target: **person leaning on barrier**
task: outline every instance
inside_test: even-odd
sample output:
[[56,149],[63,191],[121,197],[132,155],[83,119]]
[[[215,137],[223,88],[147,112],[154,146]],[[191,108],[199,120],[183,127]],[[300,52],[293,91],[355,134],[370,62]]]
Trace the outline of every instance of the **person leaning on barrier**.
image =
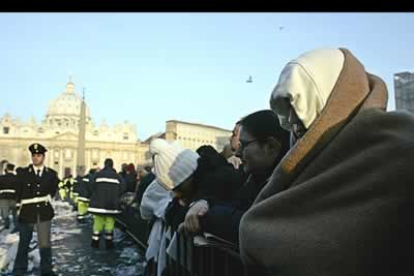
[[168,145],[165,140],[160,139],[152,143],[154,150],[158,150],[154,158],[154,162],[155,172],[158,182],[174,192],[174,198],[169,205],[166,211],[166,219],[175,231],[178,226],[183,220],[186,213],[191,202],[200,197],[206,198],[215,197],[225,202],[229,202],[233,199],[235,191],[237,191],[242,183],[242,178],[238,172],[213,148],[209,146],[204,146],[199,149],[200,155],[188,149],[178,149],[172,145]]
[[280,126],[277,116],[270,110],[262,110],[253,113],[243,118],[240,123],[240,146],[237,151],[236,155],[243,160],[243,168],[245,173],[249,176],[246,182],[240,187],[234,200],[228,203],[222,201],[218,198],[210,197],[201,197],[192,203],[192,206],[186,214],[184,222],[179,229],[191,234],[196,234],[201,231],[211,233],[234,243],[238,245],[239,226],[242,215],[248,210],[263,187],[267,184],[268,180],[274,169],[289,149],[289,133]]
[[210,145],[203,145],[195,151],[201,156],[199,157],[197,169],[194,174],[194,179],[193,183],[196,187],[192,201],[193,200],[200,197],[207,198],[211,197],[220,199],[225,202],[230,202],[234,197],[235,192],[239,189],[243,182],[243,176],[230,164]]
[[113,233],[115,225],[115,220],[114,216],[121,213],[120,202],[119,200],[121,195],[125,192],[125,182],[121,175],[118,174],[113,167],[113,159],[107,158],[104,162],[104,169],[94,174],[91,180],[91,191],[90,204],[88,210],[93,216],[94,221],[91,246],[94,248],[99,248],[99,244],[101,232],[105,230],[106,249],[110,249],[114,248],[113,239]]
[[[185,149],[177,142],[170,144],[164,139],[158,139],[153,140],[150,145],[150,152],[153,157],[154,168],[153,171],[156,177],[156,181],[168,191],[172,191],[186,181],[190,183],[192,182],[194,174],[198,166],[197,161],[199,159],[199,155],[195,152],[189,149]],[[179,204],[179,198],[175,197],[168,206],[167,210],[165,210],[165,214],[166,218],[174,218],[174,220],[180,220],[180,215],[182,214],[185,203],[182,199]],[[194,191],[194,186],[190,185],[184,185],[190,189],[185,191],[185,195]],[[174,209],[170,207],[174,205]]]
[[59,181],[56,171],[45,166],[44,163],[46,148],[40,144],[36,143],[30,146],[29,149],[32,155],[32,164],[18,171],[17,176],[18,185],[16,191],[16,198],[18,207],[19,221],[19,241],[17,253],[13,271],[14,275],[22,275],[27,272],[28,264],[28,255],[29,245],[33,235],[34,225],[37,229],[39,250],[41,259],[40,264],[41,276],[52,276],[56,275],[52,269],[51,229],[51,221],[54,216],[54,211],[51,202],[56,193],[58,187]]
[[10,225],[10,221],[9,214],[11,210],[12,212],[14,225],[15,229],[14,228],[13,232],[17,232],[17,217],[16,202],[16,198],[17,178],[14,172],[14,165],[10,163],[6,163],[5,175],[0,175],[0,214],[3,220],[5,225],[5,229],[9,229]]
[[254,204],[243,217],[240,226],[240,251],[249,273],[256,276],[258,270],[264,270],[264,275],[329,276],[366,276],[413,275],[412,252],[414,245],[414,222],[412,215],[414,204],[414,172],[411,166],[414,155],[414,116],[406,112],[386,112],[387,88],[382,79],[367,72],[362,64],[347,49],[318,49],[303,54],[286,65],[271,96],[270,105],[279,118],[283,127],[292,133],[295,144],[273,173],[268,183],[258,196]]

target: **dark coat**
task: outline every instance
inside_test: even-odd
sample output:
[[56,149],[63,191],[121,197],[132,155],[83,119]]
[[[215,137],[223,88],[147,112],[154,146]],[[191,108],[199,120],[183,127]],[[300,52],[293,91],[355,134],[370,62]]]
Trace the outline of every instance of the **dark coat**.
[[93,177],[89,174],[86,175],[78,180],[78,200],[84,202],[88,202],[90,201],[91,189],[91,177]]
[[92,177],[91,182],[91,192],[90,205],[88,211],[92,213],[101,214],[118,214],[122,212],[120,206],[120,198],[121,194],[125,191],[125,181],[114,169],[110,168],[105,168],[98,172]]
[[[238,244],[240,222],[243,215],[252,205],[255,199],[261,190],[267,183],[267,177],[264,177],[262,181],[256,181],[250,176],[247,181],[239,190],[235,198],[230,203],[207,200],[210,206],[209,211],[204,216],[200,217],[200,222],[203,232],[207,232],[213,234],[229,241],[235,244]],[[271,172],[270,170],[266,176],[270,176]]]
[[40,178],[36,175],[32,165],[31,165],[18,171],[17,178],[17,183],[16,196],[17,204],[20,205],[19,222],[22,223],[36,223],[39,217],[41,222],[51,220],[54,216],[54,211],[49,201],[44,201],[36,203],[31,203],[27,204],[21,201],[32,200],[39,197],[50,196],[52,199],[55,195],[60,181],[56,172],[52,169],[45,167]]
[[73,186],[72,190],[74,195],[78,196],[79,194],[80,184],[82,180],[82,177],[78,176],[73,180]]
[[17,177],[16,175],[11,173],[6,173],[8,174],[2,175],[0,177],[0,199],[7,199],[11,200],[16,198]]
[[126,174],[124,179],[126,183],[126,192],[134,192],[136,191],[137,179],[137,175],[135,172]]

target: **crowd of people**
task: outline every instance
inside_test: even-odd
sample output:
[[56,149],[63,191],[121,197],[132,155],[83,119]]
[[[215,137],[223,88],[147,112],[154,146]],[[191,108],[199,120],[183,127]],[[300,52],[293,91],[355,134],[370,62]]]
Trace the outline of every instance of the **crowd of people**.
[[361,62],[347,49],[317,49],[303,54],[286,65],[270,97],[270,109],[241,115],[242,119],[236,123],[230,143],[220,154],[207,145],[194,152],[160,139],[154,140],[149,147],[153,157],[155,178],[144,194],[141,205],[142,219],[152,220],[153,225],[146,257],[156,262],[158,276],[168,271],[164,241],[170,229],[189,236],[208,232],[223,238],[237,245],[248,275],[413,275],[409,252],[414,245],[413,235],[414,223],[409,217],[413,206],[412,190],[414,177],[409,164],[414,152],[414,116],[406,112],[386,112],[388,95],[386,86],[380,78],[367,72]]
[[179,143],[156,138],[150,144],[153,165],[136,173],[133,165],[124,165],[121,174],[114,172],[112,159],[105,160],[104,169],[74,180],[72,186],[80,185],[72,191],[77,197],[79,220],[88,212],[93,213],[95,219],[92,245],[96,247],[100,232],[105,230],[108,247],[112,247],[113,215],[120,213],[118,197],[127,190],[135,193],[141,217],[151,225],[146,258],[149,264],[156,264],[156,275],[168,275],[166,239],[175,240],[168,233],[192,236],[207,232],[233,243],[238,249],[248,275],[278,275],[282,276],[341,275],[413,275],[410,252],[414,245],[413,235],[414,223],[410,218],[413,205],[412,191],[414,176],[409,164],[414,152],[414,116],[406,112],[386,112],[388,96],[386,85],[380,78],[367,72],[361,62],[347,49],[324,48],[306,52],[285,66],[270,96],[270,109],[259,110],[250,114],[240,114],[227,146],[220,152],[206,144],[195,151],[183,148]]

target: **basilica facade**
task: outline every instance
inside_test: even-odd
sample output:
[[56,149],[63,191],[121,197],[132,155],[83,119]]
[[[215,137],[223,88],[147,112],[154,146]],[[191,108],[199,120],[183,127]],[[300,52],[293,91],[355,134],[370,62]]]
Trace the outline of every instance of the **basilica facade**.
[[[71,174],[75,175],[77,162],[80,115],[82,99],[76,91],[74,83],[69,81],[61,94],[50,102],[46,115],[41,122],[37,122],[33,117],[24,122],[7,114],[0,118],[0,158],[20,166],[26,166],[31,162],[28,147],[31,143],[37,142],[42,144],[49,150],[46,154],[46,166],[50,167],[57,171],[60,177]],[[85,133],[85,144],[84,157],[86,170],[96,167],[102,167],[105,158],[112,158],[118,171],[123,163],[146,164],[148,155],[148,145],[141,143],[137,137],[136,126],[126,121],[111,127],[104,122],[99,125],[94,124],[86,104]]]
[[[86,103],[76,91],[74,83],[69,81],[62,93],[50,101],[45,117],[39,123],[32,117],[27,121],[22,121],[18,118],[7,114],[0,118],[0,163],[6,160],[14,164],[18,167],[27,166],[32,161],[28,149],[29,145],[36,142],[45,146],[49,150],[46,154],[46,166],[52,168],[57,171],[60,178],[71,174],[76,175],[79,159],[77,154],[82,154],[81,159],[86,172],[92,168],[103,167],[105,158],[112,158],[116,169],[120,170],[122,163],[132,163],[136,165],[146,165],[151,163],[151,157],[149,153],[149,145],[151,140],[158,137],[171,141],[178,141],[183,147],[194,150],[203,145],[210,145],[220,152],[229,141],[232,131],[212,126],[173,120],[166,121],[165,132],[154,135],[142,142],[138,139],[136,126],[126,121],[111,127],[104,122],[98,125],[94,123]],[[85,129],[84,134],[79,136],[79,129]],[[84,122],[84,128],[79,125]]]

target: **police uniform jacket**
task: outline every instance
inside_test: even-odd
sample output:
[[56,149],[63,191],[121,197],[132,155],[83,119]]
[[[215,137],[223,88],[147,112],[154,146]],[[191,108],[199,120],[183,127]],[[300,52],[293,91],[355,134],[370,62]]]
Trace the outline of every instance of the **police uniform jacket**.
[[16,195],[17,178],[15,174],[9,173],[4,174],[6,175],[1,175],[0,178],[0,199],[12,200],[15,199]]
[[33,223],[47,221],[51,220],[54,216],[54,211],[51,205],[51,200],[55,195],[60,181],[56,172],[52,169],[44,167],[41,176],[38,178],[32,164],[26,168],[24,168],[18,172],[17,177],[18,184],[16,191],[16,196],[17,204],[20,208],[19,215],[19,223]]
[[91,189],[91,177],[93,177],[89,174],[86,175],[78,180],[77,190],[78,194],[78,200],[84,202],[88,202],[90,201]]
[[94,175],[91,180],[91,192],[90,205],[88,209],[89,212],[99,214],[117,214],[121,213],[120,204],[119,200],[121,195],[125,190],[125,181],[114,169],[110,168],[105,168]]

